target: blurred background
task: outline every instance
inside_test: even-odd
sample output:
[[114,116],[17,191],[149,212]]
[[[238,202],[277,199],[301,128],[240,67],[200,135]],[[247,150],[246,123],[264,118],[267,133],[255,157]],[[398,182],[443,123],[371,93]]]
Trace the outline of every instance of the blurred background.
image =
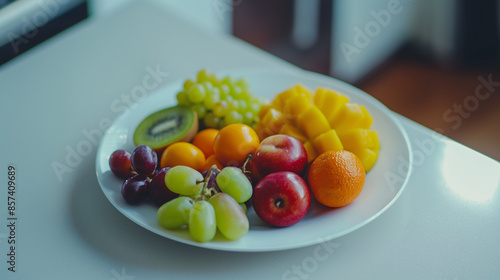
[[[187,1],[151,0],[168,9],[172,9],[198,27],[214,33],[222,33],[236,37],[304,69],[331,76],[355,85],[382,102],[393,111],[419,123],[495,159],[500,161],[500,1],[496,0],[414,0],[191,0]],[[0,0],[0,74],[3,66],[21,57],[23,53],[64,32],[71,32],[71,27],[87,20],[110,15],[134,0]]]

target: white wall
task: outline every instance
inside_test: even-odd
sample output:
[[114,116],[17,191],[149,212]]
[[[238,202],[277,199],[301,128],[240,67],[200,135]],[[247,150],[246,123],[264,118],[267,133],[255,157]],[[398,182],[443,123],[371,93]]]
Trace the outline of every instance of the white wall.
[[419,1],[416,7],[417,11],[420,16],[421,20],[415,24],[413,30],[414,40],[420,48],[425,49],[427,53],[439,61],[446,62],[454,58],[453,57],[455,49],[455,39],[456,17],[458,1],[456,0],[443,0],[435,1],[426,0],[422,1]]
[[347,82],[354,82],[361,78],[376,67],[412,36],[414,17],[416,10],[415,1],[409,0],[336,0],[333,5],[331,75]]
[[[233,3],[231,0],[149,0],[161,6],[174,11],[202,29],[206,30],[209,32],[230,32],[231,30],[232,7]],[[143,0],[89,0],[90,12],[91,16],[104,16],[117,10],[122,6],[134,1],[145,1]],[[240,1],[235,1],[235,5],[240,4],[242,0]]]

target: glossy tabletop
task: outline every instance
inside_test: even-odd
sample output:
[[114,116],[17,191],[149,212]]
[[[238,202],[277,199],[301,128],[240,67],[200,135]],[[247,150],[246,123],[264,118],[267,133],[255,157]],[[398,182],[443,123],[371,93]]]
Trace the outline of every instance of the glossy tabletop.
[[[500,166],[498,162],[429,130],[401,116],[397,116],[409,136],[413,157],[412,170],[408,184],[399,199],[386,211],[368,224],[342,237],[297,249],[269,252],[229,252],[199,248],[170,240],[146,230],[126,218],[111,205],[99,187],[94,170],[97,147],[104,131],[123,111],[139,102],[144,95],[173,81],[192,76],[202,67],[216,71],[247,68],[290,71],[294,66],[234,38],[201,30],[169,11],[146,1],[130,5],[108,17],[88,20],[68,30],[0,67],[0,116],[2,133],[0,207],[0,279],[323,279],[500,279],[500,191]],[[400,180],[399,174],[387,174],[388,184]],[[402,166],[409,163],[399,157]]]

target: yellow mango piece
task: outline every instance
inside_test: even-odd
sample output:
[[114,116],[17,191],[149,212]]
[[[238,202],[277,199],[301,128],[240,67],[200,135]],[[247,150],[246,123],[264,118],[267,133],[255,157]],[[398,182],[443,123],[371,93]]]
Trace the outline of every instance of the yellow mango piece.
[[351,151],[354,150],[364,149],[368,148],[368,141],[369,143],[370,139],[368,136],[368,130],[367,130],[356,128],[344,131],[338,131],[338,135],[344,146],[344,149]]
[[318,155],[315,149],[313,144],[309,141],[308,141],[303,144],[303,145],[306,151],[308,159],[308,163],[312,162]]
[[317,136],[313,141],[313,144],[316,150],[319,154],[321,154],[328,151],[334,151],[341,150],[343,149],[343,145],[336,132],[334,129],[330,129],[330,130]]
[[327,120],[321,111],[316,106],[312,106],[301,114],[297,116],[296,122],[298,127],[304,132],[309,139],[314,139],[319,135],[330,130],[330,126]]
[[273,135],[273,133],[269,128],[265,127],[264,127],[262,123],[257,123],[259,124],[255,125],[254,129],[257,133],[258,137],[259,135],[259,140],[261,141],[268,137],[269,136]]
[[295,87],[296,91],[298,94],[303,96],[307,98],[307,100],[311,100],[313,95],[313,92],[308,88],[303,85],[299,84],[298,83]]
[[361,106],[357,104],[347,103],[342,109],[339,114],[337,119],[334,122],[332,127],[339,131],[349,129],[358,128],[359,125],[365,117],[365,114],[361,108]]
[[351,151],[352,152],[359,158],[362,164],[365,171],[366,172],[367,172],[372,169],[378,157],[378,152],[370,149],[363,149],[359,150]]
[[270,130],[273,134],[277,134],[285,124],[287,121],[283,114],[279,111],[272,108],[271,108],[262,119],[262,122],[264,126]]
[[283,110],[284,106],[286,101],[298,95],[298,94],[297,90],[293,87],[282,92],[276,96],[273,102],[273,107],[281,111]]
[[343,131],[338,132],[339,137],[344,145],[344,149],[354,153],[355,155],[359,157],[364,166],[366,173],[372,168],[376,161],[378,157],[378,152],[380,148],[380,145],[377,132],[372,130],[372,131],[365,129],[356,128],[351,130]]
[[361,121],[358,126],[359,128],[368,129],[370,128],[373,123],[373,118],[365,106],[361,105],[360,107],[363,113],[364,117]]
[[370,130],[368,133],[369,141],[368,148],[372,149],[376,151],[380,150],[380,144],[377,132],[373,130]]
[[346,96],[332,91],[328,89],[318,88],[314,97],[314,103],[323,113],[327,119],[331,127],[333,127],[333,125],[337,119],[340,113],[342,108],[349,102],[349,98]]
[[267,113],[271,108],[271,104],[265,104],[263,105],[262,105],[259,111],[258,115],[259,119],[262,119]]
[[311,105],[309,101],[305,96],[301,95],[298,95],[291,98],[286,101],[283,110],[283,112],[287,118],[291,119],[295,119],[298,115],[304,112],[311,107]]
[[285,124],[278,133],[288,135],[297,138],[300,142],[304,143],[308,140],[306,136],[296,127],[291,124]]

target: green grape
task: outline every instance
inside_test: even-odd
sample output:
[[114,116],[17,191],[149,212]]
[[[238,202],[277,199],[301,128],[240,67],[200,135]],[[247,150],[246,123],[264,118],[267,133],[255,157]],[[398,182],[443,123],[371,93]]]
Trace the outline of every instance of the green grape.
[[189,102],[188,94],[184,91],[180,91],[177,95],[176,97],[178,102],[178,105],[182,105],[190,107],[191,105],[190,100]]
[[206,114],[207,110],[206,109],[203,105],[199,104],[194,104],[196,105],[192,105],[191,108],[193,110],[197,113],[198,118],[204,118]]
[[219,117],[223,117],[226,113],[228,110],[228,106],[229,106],[227,101],[221,100],[223,101],[218,102],[214,105],[213,112],[215,116]]
[[244,79],[238,79],[235,83],[235,85],[239,86],[242,90],[246,90],[250,87],[249,86],[246,80]]
[[229,76],[227,76],[222,79],[221,84],[226,85],[231,88],[232,88],[235,83],[234,83],[232,78]]
[[248,89],[244,89],[240,96],[240,99],[246,101],[247,103],[251,101],[253,95],[252,94],[250,90]]
[[163,227],[168,229],[172,229],[180,227],[187,224],[189,219],[189,213],[194,203],[192,199],[188,197],[178,197],[172,200],[171,200],[164,204],[158,209],[157,213],[157,217],[159,224]]
[[217,88],[213,88],[213,92],[211,94],[207,94],[203,102],[204,107],[208,110],[211,110],[216,106],[214,105],[220,101],[220,96],[219,89]]
[[217,193],[210,198],[209,202],[213,207],[215,212],[216,222],[217,227],[222,234],[227,238],[231,240],[235,240],[239,239],[247,234],[249,230],[249,221],[245,213],[236,200],[229,195],[225,193]]
[[255,115],[257,115],[259,113],[261,106],[260,102],[259,101],[254,99],[255,100],[251,100],[249,104],[251,105],[249,107],[251,112]]
[[186,195],[188,196],[198,194],[202,188],[202,184],[197,184],[204,179],[201,173],[194,169],[190,167],[184,166],[176,166],[167,171],[165,175],[165,183],[168,188],[173,192],[182,195]]
[[238,113],[239,111],[242,115],[243,114],[248,110],[249,110],[248,104],[245,100],[241,99],[239,100],[238,101]]
[[195,202],[193,206],[190,210],[188,223],[189,231],[192,237],[196,241],[201,242],[205,242],[209,241],[213,239],[216,233],[217,228],[216,225],[216,217],[214,207],[207,201],[201,200]]
[[237,100],[228,101],[228,109],[231,110],[238,111],[239,109],[239,101]]
[[243,121],[243,118],[241,114],[236,111],[230,111],[224,115],[224,122],[226,126],[231,124],[240,123]]
[[252,125],[254,122],[254,118],[255,118],[253,113],[249,111],[248,111],[243,114],[243,123],[248,125]]
[[202,84],[194,84],[190,89],[188,93],[188,95],[190,102],[195,103],[199,103],[203,101],[206,95],[206,91]]
[[199,191],[197,193],[189,195],[179,195],[179,197],[187,197],[192,199],[196,199],[197,196],[201,195],[201,194],[203,190],[203,188],[204,182],[202,182],[198,183],[198,185]]
[[235,79],[230,76],[226,76],[221,79],[217,75],[203,69],[198,71],[194,79],[188,79],[184,82],[183,89],[177,95],[178,104],[187,106],[197,112],[200,123],[206,127],[210,127],[220,129],[225,126],[234,123],[243,123],[254,126],[255,122],[255,118],[260,110],[261,105],[261,101],[253,96],[250,90],[249,85],[245,79]]
[[221,84],[219,88],[221,92],[221,99],[225,100],[229,95],[230,97],[230,92],[231,90],[229,86],[225,84]]
[[240,208],[244,211],[245,214],[247,214],[247,209],[248,211],[246,204],[244,203],[239,203]]
[[251,184],[247,178],[239,168],[235,167],[224,167],[221,171],[216,178],[217,185],[218,185],[222,192],[226,193],[233,197],[238,203],[242,203],[248,200],[252,195],[253,190]]
[[228,104],[232,103],[234,100],[234,99],[231,95],[227,95],[229,96],[226,96],[225,100],[229,103]]
[[196,83],[190,79],[188,79],[184,82],[183,87],[184,91],[187,91],[185,92],[189,91],[189,89]]
[[205,115],[204,122],[205,126],[208,127],[213,128],[217,128],[220,120],[220,118],[214,115],[216,114],[212,113],[208,113]]
[[230,95],[235,99],[241,99],[242,92],[243,92],[241,88],[242,87],[237,86],[233,86],[230,92]]
[[208,81],[204,81],[202,84],[206,91],[207,96],[208,95],[212,93],[214,88],[214,86],[207,80]]
[[208,80],[208,75],[207,70],[204,69],[200,70],[197,74],[197,82],[199,82],[200,83]]
[[209,74],[208,77],[208,81],[212,83],[212,85],[216,86],[216,87],[220,85],[220,81],[216,74]]

